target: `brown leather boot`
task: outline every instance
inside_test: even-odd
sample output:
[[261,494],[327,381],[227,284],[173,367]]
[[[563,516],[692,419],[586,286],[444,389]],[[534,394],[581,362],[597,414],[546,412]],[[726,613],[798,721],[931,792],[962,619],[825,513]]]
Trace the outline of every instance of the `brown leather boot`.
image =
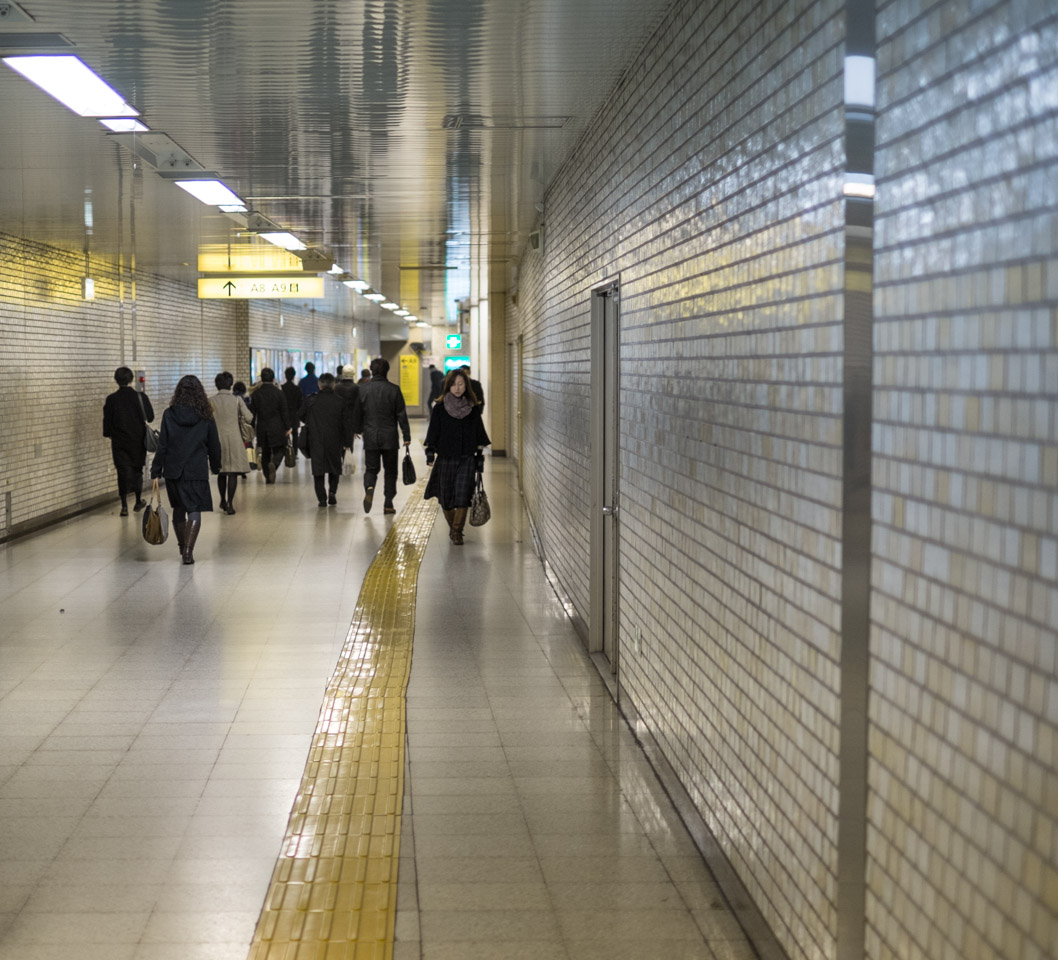
[[201,528],[201,520],[187,520],[185,542],[183,552],[183,563],[186,565],[194,564],[193,549]]
[[185,550],[186,532],[186,520],[177,521],[173,519],[172,526],[175,533],[179,551],[182,558]]
[[465,524],[468,511],[468,508],[455,508],[453,512],[452,528],[451,539],[453,544],[460,545],[464,544],[463,535],[463,531]]
[[453,520],[454,510],[450,509],[444,509],[443,512],[446,520],[450,529],[450,533],[449,535],[451,540],[452,535],[451,528],[452,528]]

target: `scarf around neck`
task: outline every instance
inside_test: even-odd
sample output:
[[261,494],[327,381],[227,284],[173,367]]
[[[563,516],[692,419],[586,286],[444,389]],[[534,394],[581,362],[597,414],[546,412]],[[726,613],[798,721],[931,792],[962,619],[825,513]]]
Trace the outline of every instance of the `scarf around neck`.
[[449,392],[444,395],[443,403],[446,411],[450,416],[456,419],[462,419],[468,416],[473,407],[470,401],[466,396],[458,397]]

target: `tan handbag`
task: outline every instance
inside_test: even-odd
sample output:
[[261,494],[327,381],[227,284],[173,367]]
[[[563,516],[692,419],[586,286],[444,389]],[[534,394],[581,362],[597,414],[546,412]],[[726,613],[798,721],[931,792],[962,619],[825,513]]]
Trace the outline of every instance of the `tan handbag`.
[[161,505],[159,490],[159,480],[155,479],[152,486],[151,500],[143,511],[142,524],[142,534],[145,541],[150,544],[155,545],[163,544],[167,540],[169,529],[169,519],[167,513]]

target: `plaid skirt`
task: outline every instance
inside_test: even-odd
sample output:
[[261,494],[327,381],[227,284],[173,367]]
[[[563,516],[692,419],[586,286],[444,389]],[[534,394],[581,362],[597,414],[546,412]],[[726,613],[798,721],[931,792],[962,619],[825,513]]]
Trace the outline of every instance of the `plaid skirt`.
[[469,454],[458,459],[438,458],[431,471],[424,495],[424,499],[437,498],[443,510],[469,507],[475,484],[474,454]]

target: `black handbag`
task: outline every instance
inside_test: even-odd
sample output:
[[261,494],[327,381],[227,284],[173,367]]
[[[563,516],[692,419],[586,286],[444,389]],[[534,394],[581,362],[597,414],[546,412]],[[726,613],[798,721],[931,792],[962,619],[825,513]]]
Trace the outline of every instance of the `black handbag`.
[[144,440],[145,450],[149,453],[157,452],[159,439],[159,431],[152,428],[147,421],[142,395],[138,390],[137,396],[144,420],[145,431]]
[[482,472],[477,472],[475,480],[475,488],[471,500],[469,512],[469,521],[472,526],[483,526],[491,517],[491,512],[487,496],[483,485]]
[[404,485],[410,485],[415,483],[417,478],[415,468],[412,460],[410,456],[410,452],[406,451],[402,464],[402,477]]
[[285,467],[291,468],[296,466],[296,455],[293,443],[292,438],[288,437],[284,457]]

